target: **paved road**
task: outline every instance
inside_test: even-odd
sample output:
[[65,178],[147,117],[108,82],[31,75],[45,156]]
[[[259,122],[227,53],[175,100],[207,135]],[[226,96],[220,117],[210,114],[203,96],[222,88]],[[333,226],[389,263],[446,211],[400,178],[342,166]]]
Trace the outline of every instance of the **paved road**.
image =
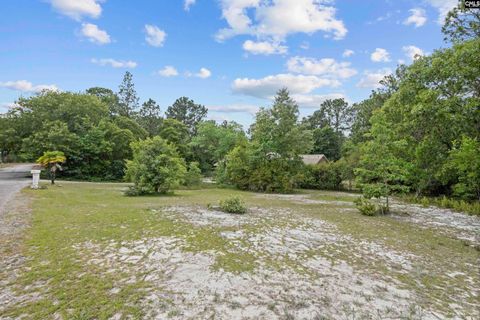
[[13,198],[16,193],[29,184],[31,180],[31,176],[30,171],[34,164],[18,164],[13,166],[1,169],[0,170],[0,214],[2,214],[5,208],[8,201]]

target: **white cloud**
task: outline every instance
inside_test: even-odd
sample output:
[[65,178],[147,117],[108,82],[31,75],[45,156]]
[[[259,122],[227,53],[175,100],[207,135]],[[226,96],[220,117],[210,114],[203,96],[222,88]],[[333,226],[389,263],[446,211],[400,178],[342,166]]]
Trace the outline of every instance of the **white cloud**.
[[342,57],[349,57],[353,55],[354,55],[355,52],[353,50],[347,49],[343,52]]
[[0,114],[4,112],[8,112],[11,109],[19,106],[18,104],[13,102],[8,102],[10,103],[0,103]]
[[287,53],[288,47],[279,44],[279,43],[264,41],[255,42],[251,40],[248,40],[244,42],[243,47],[244,50],[255,55],[260,54],[264,55],[279,54],[283,54]]
[[172,66],[165,66],[164,68],[158,71],[158,74],[164,77],[173,77],[178,75],[179,74],[177,70]]
[[98,59],[92,58],[91,61],[93,63],[102,66],[110,66],[114,68],[135,68],[137,65],[137,63],[133,61],[126,61],[111,59],[110,58],[106,59]]
[[164,44],[167,34],[156,26],[154,25],[147,25],[149,24],[145,25],[146,39],[145,37],[146,42],[152,46],[157,47],[162,47]]
[[202,67],[199,72],[194,75],[195,76],[199,78],[205,79],[210,77],[211,75],[211,71],[206,68]]
[[111,42],[110,36],[109,35],[106,31],[99,29],[97,25],[89,23],[83,23],[82,26],[81,30],[81,34],[85,37],[91,42],[99,44],[106,44]]
[[300,57],[296,56],[291,58],[287,61],[287,67],[290,72],[306,74],[311,75],[323,75],[328,77],[337,78],[348,78],[356,74],[357,72],[355,69],[351,68],[349,62],[338,62],[334,59],[328,58],[319,59],[319,60],[312,58]]
[[329,86],[334,87],[341,85],[339,81],[334,79],[321,78],[313,75],[308,76],[304,75],[282,74],[277,75],[272,75],[259,79],[239,78],[235,79],[232,85],[232,89],[234,92],[261,98],[268,98],[274,95],[278,90],[286,87],[293,94],[307,94],[318,88]]
[[443,24],[446,16],[449,11],[458,6],[459,2],[458,0],[426,0],[426,2],[430,4],[433,7],[439,12],[439,16],[437,21],[439,24]]
[[297,102],[300,107],[309,108],[318,108],[320,104],[329,99],[338,99],[342,98],[346,100],[348,100],[344,94],[340,93],[330,93],[332,94],[318,95],[307,95],[295,94],[290,96]]
[[427,19],[425,10],[420,8],[414,8],[409,10],[411,14],[403,23],[406,25],[411,25],[411,24],[415,25],[416,28],[422,26],[426,23]]
[[85,16],[93,18],[97,18],[101,15],[102,9],[97,0],[50,0],[51,5],[54,9],[60,13],[76,20],[81,20],[82,17]]
[[371,55],[371,60],[375,62],[389,62],[390,60],[389,52],[385,49],[381,48],[376,48],[374,52]]
[[208,110],[210,111],[222,113],[248,113],[253,115],[254,114],[259,110],[259,107],[254,105],[246,104],[231,104],[233,105],[217,106],[207,106]]
[[[336,19],[336,9],[328,4],[332,4],[332,0],[279,0],[273,1],[251,0],[221,0],[222,11],[222,15],[229,27],[219,30],[216,36],[217,40],[220,41],[239,35],[245,34],[254,35],[260,38],[272,38],[278,41],[284,40],[287,35],[295,33],[306,33],[311,34],[318,31],[323,31],[333,35],[334,39],[340,39],[345,37],[347,30],[344,25],[343,21]],[[246,11],[254,11],[250,16]]]
[[401,47],[406,56],[412,61],[418,56],[422,56],[425,54],[423,50],[415,46],[412,45]]
[[52,84],[53,85],[48,85],[42,84],[38,85],[34,85],[30,82],[26,80],[16,80],[18,81],[14,81],[0,82],[0,87],[8,88],[8,89],[25,92],[40,92],[44,90],[58,91],[59,90],[57,86]]
[[193,6],[195,4],[196,0],[184,0],[184,9],[185,11],[189,11],[191,6]]
[[365,71],[364,73],[364,77],[357,83],[357,87],[373,89],[379,88],[380,86],[379,81],[383,79],[386,76],[391,74],[392,73],[391,69],[387,68],[385,68],[375,71]]

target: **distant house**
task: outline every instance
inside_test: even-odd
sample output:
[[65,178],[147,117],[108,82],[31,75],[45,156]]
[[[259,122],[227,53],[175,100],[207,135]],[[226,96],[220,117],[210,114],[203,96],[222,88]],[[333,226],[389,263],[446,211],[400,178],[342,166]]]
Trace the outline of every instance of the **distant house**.
[[309,165],[313,165],[321,163],[328,162],[328,160],[324,154],[312,154],[310,155],[300,155],[304,164]]

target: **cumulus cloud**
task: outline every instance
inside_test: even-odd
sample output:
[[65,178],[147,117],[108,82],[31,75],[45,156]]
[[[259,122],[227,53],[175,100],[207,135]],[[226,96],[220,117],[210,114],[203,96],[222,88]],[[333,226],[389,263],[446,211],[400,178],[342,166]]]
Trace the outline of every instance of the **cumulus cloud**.
[[244,50],[255,55],[261,54],[262,55],[283,54],[287,53],[288,47],[281,45],[277,42],[261,41],[255,42],[251,40],[244,41],[243,48]]
[[436,9],[438,9],[437,10],[439,14],[437,21],[439,24],[443,24],[446,16],[449,11],[458,6],[459,2],[458,0],[426,0],[426,2]]
[[199,72],[195,74],[196,77],[204,79],[209,78],[211,75],[211,71],[206,68],[202,67]]
[[427,19],[425,10],[420,8],[414,8],[409,10],[411,14],[403,23],[406,25],[411,25],[411,24],[415,25],[416,28],[422,26],[426,23]]
[[100,0],[49,0],[50,3],[53,9],[60,13],[78,21],[82,19],[82,17],[86,16],[92,18],[97,18],[101,15],[102,9],[99,4]]
[[[251,0],[221,0],[222,14],[229,27],[217,31],[216,39],[220,41],[239,35],[245,34],[254,35],[260,38],[271,38],[279,40],[283,40],[287,35],[295,33],[306,33],[311,34],[318,31],[322,31],[332,35],[336,39],[340,39],[345,37],[347,30],[343,22],[335,17],[336,13],[336,9],[330,5],[332,0],[281,0],[273,1]],[[246,12],[253,11],[251,15]]]
[[110,66],[114,68],[135,68],[137,65],[137,63],[133,61],[128,60],[130,61],[117,60],[109,58],[105,59],[100,59],[92,58],[91,61],[93,63],[102,66]]
[[9,89],[24,92],[33,92],[35,93],[40,92],[44,90],[57,91],[59,90],[57,86],[52,84],[50,85],[42,84],[38,85],[34,85],[30,82],[26,80],[16,80],[18,81],[14,81],[0,82],[0,87],[8,88]]
[[322,75],[333,78],[348,78],[356,74],[357,72],[355,69],[351,68],[349,62],[338,62],[334,59],[328,58],[318,59],[304,57],[300,57],[296,56],[291,58],[287,61],[287,67],[290,72],[306,74],[311,75]]
[[412,45],[401,47],[406,56],[412,61],[416,59],[416,57],[421,56],[422,56],[425,54],[423,50],[415,46]]
[[148,44],[155,47],[162,47],[164,44],[167,34],[162,30],[156,26],[154,25],[150,25],[146,24],[145,27],[146,36],[145,39]]
[[379,82],[385,77],[391,74],[392,70],[388,68],[384,68],[376,71],[365,71],[364,74],[363,78],[357,83],[357,87],[364,88],[375,89],[380,87],[381,86]]
[[191,6],[193,6],[196,2],[196,0],[184,0],[184,9],[185,11],[189,11]]
[[195,77],[205,79],[210,77],[212,73],[211,72],[210,70],[204,67],[200,68],[199,72],[195,73],[191,73],[190,71],[185,72],[185,76],[190,77]]
[[81,34],[85,37],[91,42],[102,45],[107,44],[111,42],[111,39],[109,35],[106,31],[99,29],[97,25],[89,23],[83,23],[82,26],[81,30]]
[[235,93],[239,93],[260,98],[268,98],[274,95],[278,90],[287,87],[292,94],[307,94],[318,88],[325,87],[335,87],[340,85],[339,81],[335,79],[321,78],[317,76],[311,75],[277,74],[279,75],[271,75],[260,79],[240,78],[235,79],[232,85],[232,89]]
[[179,73],[178,72],[175,67],[171,66],[165,66],[164,68],[158,71],[158,74],[164,77],[171,77],[178,76]]
[[259,107],[254,105],[246,104],[230,104],[232,105],[214,106],[207,106],[208,110],[210,111],[222,113],[248,113],[254,115],[259,109]]
[[314,94],[306,95],[299,94],[295,94],[291,96],[297,103],[300,107],[309,108],[318,108],[319,105],[325,101],[329,99],[338,99],[342,98],[346,100],[348,100],[346,96],[344,94],[340,93],[329,93],[331,94],[318,95]]
[[349,57],[353,55],[354,55],[355,52],[353,50],[347,49],[343,52],[342,57]]
[[375,62],[389,62],[390,60],[390,56],[389,52],[385,49],[381,48],[376,48],[374,52],[371,55],[371,60]]

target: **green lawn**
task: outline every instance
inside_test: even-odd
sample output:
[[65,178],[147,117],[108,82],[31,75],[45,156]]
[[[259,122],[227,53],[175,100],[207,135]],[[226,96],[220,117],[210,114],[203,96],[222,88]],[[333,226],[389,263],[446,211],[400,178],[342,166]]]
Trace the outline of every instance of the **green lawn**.
[[[446,236],[442,232],[391,217],[362,217],[352,206],[353,195],[331,192],[307,191],[291,196],[262,195],[229,189],[207,188],[199,190],[181,190],[170,196],[126,197],[122,192],[127,185],[115,184],[60,182],[61,186],[40,190],[25,190],[24,195],[33,199],[32,226],[27,230],[23,254],[28,258],[14,283],[0,284],[0,290],[11,290],[19,298],[0,310],[0,318],[27,315],[27,319],[47,319],[56,317],[66,319],[150,318],[162,311],[169,318],[226,318],[225,314],[249,316],[247,300],[254,292],[226,292],[201,282],[191,282],[188,286],[202,288],[190,294],[205,298],[190,304],[188,295],[174,292],[173,280],[180,276],[176,263],[188,270],[196,270],[194,261],[207,256],[211,261],[203,273],[213,279],[217,276],[240,284],[249,281],[265,294],[250,300],[269,318],[301,317],[303,310],[314,310],[327,318],[340,314],[347,317],[373,317],[380,312],[396,312],[406,318],[421,317],[421,313],[430,315],[472,317],[477,316],[479,279],[478,268],[479,251],[462,241]],[[204,210],[210,202],[214,204],[231,195],[240,195],[252,210],[244,216],[229,216],[220,220]],[[307,283],[313,292],[299,292],[295,285],[289,286],[286,278],[278,294],[270,291],[285,273]],[[118,252],[137,252],[142,252],[137,260],[131,262]],[[151,257],[162,249],[171,255],[156,261]],[[396,306],[396,299],[402,300],[406,310],[387,310]],[[351,296],[355,301],[342,300],[345,295]],[[338,289],[338,300],[331,293]],[[291,305],[292,296],[299,301]],[[378,299],[388,301],[385,307]],[[194,313],[200,303],[203,309]],[[262,280],[254,280],[257,273]],[[331,273],[336,279],[327,278]],[[155,296],[154,302],[148,296]]]

